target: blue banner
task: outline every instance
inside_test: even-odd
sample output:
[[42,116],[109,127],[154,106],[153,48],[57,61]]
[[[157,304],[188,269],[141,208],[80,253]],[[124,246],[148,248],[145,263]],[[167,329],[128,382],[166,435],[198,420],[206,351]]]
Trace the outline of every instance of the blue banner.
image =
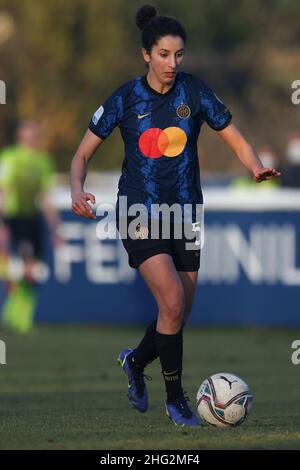
[[[194,324],[300,326],[299,288],[300,284],[300,257],[299,248],[300,220],[298,210],[267,210],[258,212],[253,209],[246,212],[241,210],[206,210],[205,217],[205,241],[201,257],[201,267],[196,295],[190,322]],[[76,217],[68,211],[63,211],[61,230],[65,244],[52,253],[49,243],[46,250],[49,272],[48,281],[41,285],[37,316],[39,322],[89,322],[129,324],[146,324],[157,314],[156,303],[138,272],[128,267],[127,256],[120,240],[99,240],[96,235],[97,221],[90,221]]]

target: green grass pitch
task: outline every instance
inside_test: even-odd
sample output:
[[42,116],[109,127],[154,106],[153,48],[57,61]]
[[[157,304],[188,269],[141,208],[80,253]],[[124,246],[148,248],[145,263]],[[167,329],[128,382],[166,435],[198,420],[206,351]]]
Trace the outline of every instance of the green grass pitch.
[[75,326],[42,326],[26,337],[20,337],[0,332],[0,339],[5,340],[7,350],[6,365],[0,365],[0,449],[199,449],[300,449],[300,367],[291,363],[291,345],[294,339],[300,339],[300,330],[287,330],[244,328],[186,328],[184,342],[185,351],[183,384],[191,399],[191,405],[195,410],[195,395],[200,383],[210,374],[227,371],[241,376],[251,387],[254,397],[254,405],[249,419],[238,428],[219,429],[206,426],[195,429],[176,428],[166,417],[164,409],[165,394],[158,360],[149,366],[146,373],[154,379],[148,383],[150,405],[147,414],[140,414],[128,404],[126,394],[127,383],[125,375],[115,361],[121,348],[135,346],[143,333],[142,329],[125,327]]

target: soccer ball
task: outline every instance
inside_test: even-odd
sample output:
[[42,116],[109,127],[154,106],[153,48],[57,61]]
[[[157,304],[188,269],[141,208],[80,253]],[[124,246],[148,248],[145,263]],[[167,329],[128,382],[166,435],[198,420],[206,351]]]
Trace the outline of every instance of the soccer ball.
[[251,409],[253,397],[248,385],[239,377],[230,373],[218,373],[207,378],[200,386],[197,393],[197,410],[201,418],[207,423],[214,426],[221,427],[237,426],[243,422],[248,416]]

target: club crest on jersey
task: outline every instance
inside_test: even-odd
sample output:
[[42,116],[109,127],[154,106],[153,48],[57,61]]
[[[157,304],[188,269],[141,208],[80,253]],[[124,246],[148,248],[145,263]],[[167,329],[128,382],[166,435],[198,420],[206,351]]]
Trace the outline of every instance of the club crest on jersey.
[[188,105],[184,104],[182,104],[177,108],[176,112],[179,117],[184,119],[188,118],[191,114],[191,110]]

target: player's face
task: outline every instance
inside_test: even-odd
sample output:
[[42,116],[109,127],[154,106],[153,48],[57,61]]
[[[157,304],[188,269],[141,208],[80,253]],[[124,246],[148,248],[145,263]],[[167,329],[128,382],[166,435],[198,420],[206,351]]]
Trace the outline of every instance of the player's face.
[[174,81],[177,72],[183,60],[184,52],[184,43],[181,37],[177,36],[170,36],[170,35],[161,38],[153,47],[149,55],[144,49],[142,50],[144,59],[149,65],[149,72],[155,75],[156,78],[163,84],[170,84]]

